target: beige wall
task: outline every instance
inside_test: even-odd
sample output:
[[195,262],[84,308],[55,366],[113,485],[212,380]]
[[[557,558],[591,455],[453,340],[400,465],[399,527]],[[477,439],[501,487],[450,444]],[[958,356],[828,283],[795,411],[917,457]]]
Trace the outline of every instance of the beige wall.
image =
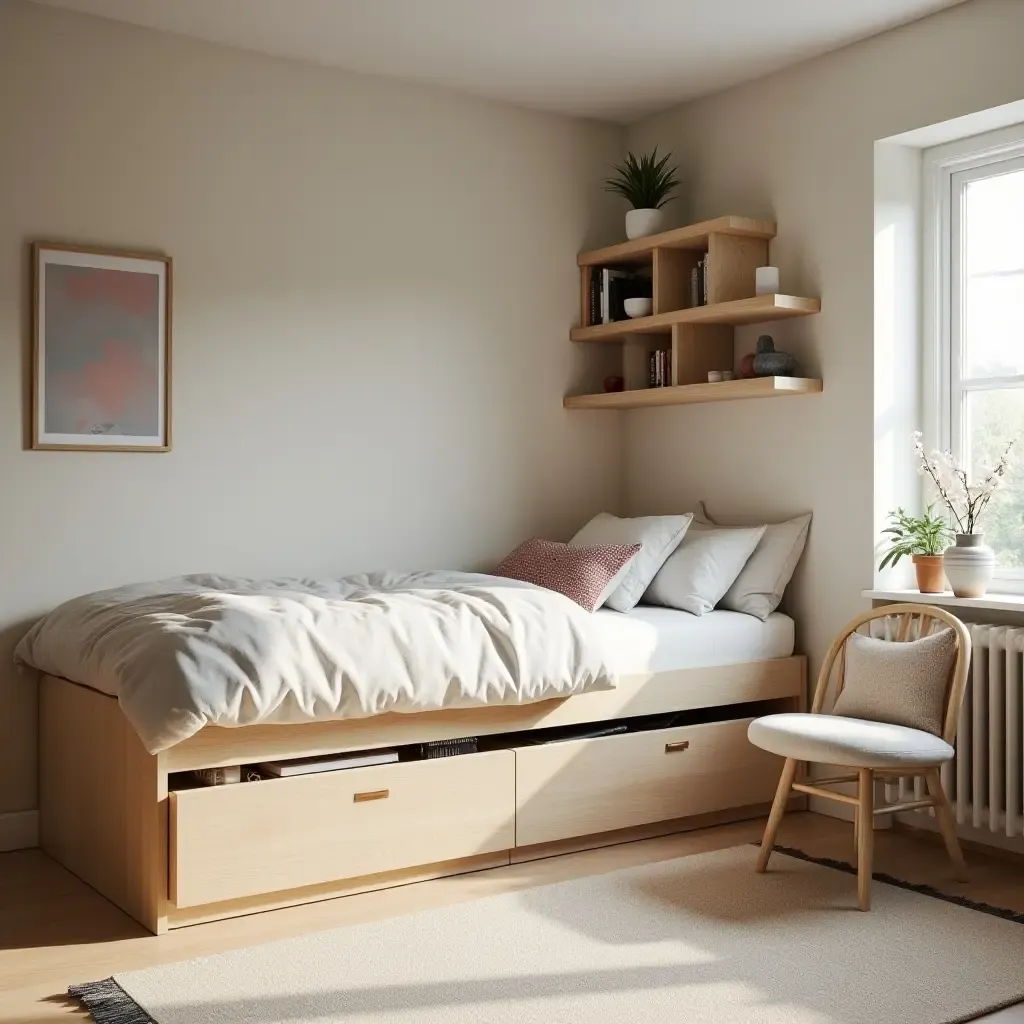
[[[13,644],[32,617],[72,594],[135,579],[206,570],[253,574],[334,574],[380,566],[485,566],[528,533],[564,536],[598,508],[617,508],[622,486],[635,513],[677,511],[704,497],[713,510],[782,516],[812,508],[816,519],[793,601],[804,645],[816,658],[872,580],[873,398],[873,140],[1024,97],[1024,2],[978,0],[874,39],[644,122],[628,133],[633,148],[659,143],[676,151],[686,179],[677,221],[731,212],[779,220],[773,254],[787,290],[823,296],[823,315],[770,329],[826,386],[820,399],[651,410],[613,416],[564,414],[560,401],[591,357],[564,343],[577,311],[576,251],[619,237],[621,209],[597,187],[623,140],[619,129],[531,113],[423,88],[266,58],[6,0],[0,0],[0,720],[0,813],[35,803],[33,687],[6,667]],[[27,240],[38,237],[162,249],[175,256],[175,448],[169,455],[31,453],[23,450],[27,323]]]
[[[780,231],[770,254],[781,269],[783,290],[823,297],[821,316],[767,328],[781,347],[797,353],[807,374],[823,376],[824,392],[820,398],[633,412],[624,420],[628,504],[634,514],[675,511],[707,498],[712,512],[745,509],[757,514],[782,516],[810,509],[816,517],[793,603],[804,647],[817,660],[842,622],[867,606],[858,594],[873,581],[873,141],[879,138],[1022,98],[1024,90],[1020,43],[1024,36],[1024,4],[1013,0],[972,0],[966,4],[857,45],[645,121],[629,133],[630,148],[658,145],[680,158],[687,200],[675,214],[682,221],[729,213],[777,219]],[[758,331],[744,331],[746,351]]]
[[[616,237],[622,212],[598,188],[607,164],[620,153],[622,130],[469,99],[438,91],[253,55],[8,0],[0,0],[0,745],[0,813],[35,804],[35,692],[8,667],[12,645],[33,617],[76,592],[193,571],[328,575],[387,565],[485,567],[530,533],[565,537],[598,509],[618,507],[620,491],[619,427],[614,418],[567,414],[560,400],[580,369],[565,336],[578,311],[577,250]],[[39,237],[164,250],[175,258],[174,450],[169,454],[35,453],[23,450],[27,322],[27,241]]]

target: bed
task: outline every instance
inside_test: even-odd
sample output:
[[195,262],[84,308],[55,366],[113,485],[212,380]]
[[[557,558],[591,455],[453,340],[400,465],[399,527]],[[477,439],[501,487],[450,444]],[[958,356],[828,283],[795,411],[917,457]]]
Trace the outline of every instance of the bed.
[[[738,612],[716,611],[703,616],[641,605],[629,613],[553,611],[538,598],[500,593],[498,603],[523,600],[550,637],[552,650],[523,673],[523,692],[506,694],[504,671],[516,664],[518,624],[497,633],[495,665],[480,663],[490,699],[465,701],[468,684],[451,687],[452,705],[423,710],[393,685],[382,713],[337,714],[359,708],[338,697],[324,715],[273,720],[243,686],[233,714],[248,721],[193,721],[181,736],[138,729],[125,701],[148,677],[139,667],[139,616],[123,616],[133,642],[105,648],[111,630],[94,603],[82,617],[95,633],[75,639],[73,623],[53,614],[50,649],[41,638],[18,649],[41,673],[41,842],[45,850],[154,932],[426,878],[483,868],[763,813],[773,794],[778,759],[746,742],[746,725],[757,714],[803,707],[806,664],[794,651],[793,620],[775,612],[765,622]],[[400,749],[399,763],[207,788],[196,783],[195,770],[379,748]],[[420,758],[421,744],[469,737],[478,740],[478,752],[443,758]],[[161,607],[153,613],[180,633],[212,620],[205,605],[195,622]],[[533,684],[547,673],[560,676],[553,696]],[[95,668],[117,664],[121,687]],[[154,693],[174,687],[154,669]],[[487,604],[487,633],[503,620]],[[446,589],[439,599],[446,609],[460,604]],[[451,619],[465,629],[464,610]]]
[[716,610],[701,616],[662,607],[639,605],[626,614],[603,609],[593,614],[608,658],[614,671],[623,676],[688,669],[695,669],[789,657],[795,650],[795,623],[789,616],[775,611],[764,622],[752,615],[726,610]]

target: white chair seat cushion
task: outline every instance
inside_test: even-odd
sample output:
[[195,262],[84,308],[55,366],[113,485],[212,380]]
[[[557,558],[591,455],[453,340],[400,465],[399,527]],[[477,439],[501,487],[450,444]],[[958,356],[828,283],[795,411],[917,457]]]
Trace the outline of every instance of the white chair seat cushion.
[[755,720],[749,726],[748,737],[754,745],[784,757],[856,768],[890,768],[934,766],[954,758],[954,748],[936,735],[907,727],[824,714],[789,713],[766,716]]

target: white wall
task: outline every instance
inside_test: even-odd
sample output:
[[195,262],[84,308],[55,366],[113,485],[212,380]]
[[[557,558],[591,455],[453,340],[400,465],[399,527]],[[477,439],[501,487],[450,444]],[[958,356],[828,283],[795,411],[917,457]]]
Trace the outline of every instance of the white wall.
[[[677,511],[704,497],[714,511],[784,516],[812,508],[815,524],[791,602],[807,649],[817,660],[836,628],[863,605],[858,592],[871,583],[874,542],[873,141],[1024,97],[1024,3],[974,0],[937,16],[646,121],[628,133],[633,149],[659,143],[680,158],[685,180],[677,221],[732,212],[779,221],[772,254],[788,291],[823,296],[822,316],[768,328],[826,387],[820,398],[639,411],[618,416],[563,413],[561,401],[593,356],[565,343],[578,312],[577,250],[621,238],[621,207],[598,187],[624,139],[619,129],[538,114],[424,88],[262,57],[9,0],[0,4],[0,812],[35,804],[35,692],[6,667],[13,644],[32,618],[67,596],[121,582],[191,571],[331,574],[388,564],[485,566],[527,534],[565,536],[598,508],[617,508],[623,483],[633,512]],[[163,249],[175,258],[174,452],[164,455],[34,453],[24,450],[28,363],[28,241],[37,238]]]
[[[924,490],[911,451],[911,433],[924,428],[923,407],[922,298],[923,201],[922,152],[917,148],[887,141],[874,144],[874,476],[873,537],[878,538],[888,523],[888,513],[896,507],[919,508]],[[871,584],[880,589],[914,586],[914,569],[906,558],[896,566],[877,571]],[[883,548],[876,547],[875,564],[879,563]]]
[[[560,404],[584,360],[565,340],[578,312],[577,250],[619,237],[621,209],[599,189],[604,171],[621,152],[622,129],[529,112],[434,90],[268,58],[10,0],[0,4],[0,813],[35,805],[35,692],[8,667],[13,644],[34,617],[71,595],[120,583],[195,571],[326,576],[387,565],[485,567],[531,533],[565,538],[600,508],[617,509],[620,494],[619,428],[615,418],[565,413]],[[28,321],[28,242],[35,238],[164,250],[174,257],[174,450],[169,455],[25,452]]]
[[[1018,50],[1024,35],[1024,4],[1002,0],[973,1],[870,40],[644,121],[629,133],[630,148],[660,146],[680,159],[687,200],[675,214],[680,222],[728,213],[776,219],[780,230],[770,254],[781,269],[783,290],[823,297],[821,316],[767,327],[781,347],[797,353],[807,374],[824,379],[824,393],[816,398],[641,411],[629,414],[625,430],[628,505],[634,514],[680,510],[706,498],[713,513],[742,508],[769,516],[813,510],[815,517],[805,561],[791,601],[805,648],[817,663],[835,630],[866,605],[858,593],[872,583],[874,535],[873,180],[875,140],[1024,97],[1024,66]],[[741,332],[747,347],[759,331]]]

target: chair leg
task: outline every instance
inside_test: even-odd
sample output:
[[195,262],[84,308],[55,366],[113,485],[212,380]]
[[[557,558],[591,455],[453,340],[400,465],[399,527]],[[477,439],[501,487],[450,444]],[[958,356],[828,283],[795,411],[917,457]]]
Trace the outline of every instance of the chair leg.
[[761,873],[765,872],[772,852],[778,830],[785,812],[791,789],[798,765],[797,758],[788,758],[785,762],[762,841],[756,864],[756,872]]
[[955,868],[955,877],[962,881],[968,881],[968,871],[956,832],[953,812],[942,786],[939,768],[931,768],[926,771],[925,776],[929,794],[934,801],[934,808],[937,822],[950,858]]
[[858,889],[858,898],[859,906],[862,911],[870,911],[871,899],[872,869],[874,835],[873,820],[873,773],[871,769],[859,769],[857,821]]

